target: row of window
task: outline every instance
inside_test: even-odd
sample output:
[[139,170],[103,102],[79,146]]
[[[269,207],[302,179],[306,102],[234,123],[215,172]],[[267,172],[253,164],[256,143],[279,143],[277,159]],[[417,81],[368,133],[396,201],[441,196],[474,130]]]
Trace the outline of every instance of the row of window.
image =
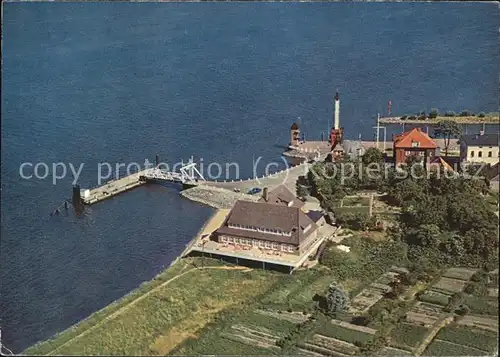
[[274,234],[280,235],[291,236],[291,232],[285,232],[278,229],[273,229],[261,228],[252,226],[235,224],[228,224],[229,228],[234,228],[247,230],[259,232]]
[[[474,151],[470,151],[470,157],[475,157],[475,153]],[[493,155],[492,151],[488,151],[488,156],[486,157],[493,157]],[[476,157],[482,157],[482,151],[478,151],[478,156]]]
[[267,249],[277,250],[281,248],[281,251],[288,252],[294,252],[295,248],[293,246],[286,244],[281,244],[281,246],[278,243],[260,240],[243,238],[231,237],[221,236],[221,243],[231,243],[238,244],[246,246],[250,246],[259,247]]

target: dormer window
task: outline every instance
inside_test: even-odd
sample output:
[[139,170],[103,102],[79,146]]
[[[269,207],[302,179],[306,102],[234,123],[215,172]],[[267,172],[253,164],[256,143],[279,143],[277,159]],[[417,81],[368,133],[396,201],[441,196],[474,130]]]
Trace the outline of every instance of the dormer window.
[[412,147],[419,147],[419,142],[415,142],[417,141],[413,142],[413,140],[411,144],[412,144]]

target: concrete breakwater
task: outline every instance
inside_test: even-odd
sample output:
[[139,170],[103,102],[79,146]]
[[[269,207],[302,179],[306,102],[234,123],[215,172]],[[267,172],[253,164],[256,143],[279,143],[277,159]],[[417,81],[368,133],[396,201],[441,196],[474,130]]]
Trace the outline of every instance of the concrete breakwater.
[[250,195],[243,193],[235,192],[224,188],[205,185],[201,185],[182,191],[180,195],[191,200],[210,206],[217,209],[231,209],[237,200],[256,201],[260,198],[260,195]]

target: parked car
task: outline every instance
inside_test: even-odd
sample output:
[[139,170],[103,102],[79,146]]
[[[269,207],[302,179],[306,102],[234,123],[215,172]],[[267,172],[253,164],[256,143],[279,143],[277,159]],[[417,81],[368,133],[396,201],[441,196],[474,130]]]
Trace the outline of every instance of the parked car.
[[263,190],[260,188],[256,187],[254,188],[253,188],[249,190],[248,189],[248,194],[252,194],[250,195],[256,194],[261,192]]

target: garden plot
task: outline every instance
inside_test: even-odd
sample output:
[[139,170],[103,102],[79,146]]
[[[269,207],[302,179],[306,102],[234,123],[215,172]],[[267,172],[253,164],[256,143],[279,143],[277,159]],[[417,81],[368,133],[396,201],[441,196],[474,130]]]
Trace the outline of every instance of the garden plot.
[[325,356],[330,357],[341,357],[348,356],[348,354],[340,353],[342,352],[335,351],[322,347],[319,346],[315,344],[306,342],[306,343],[298,345],[300,346],[300,350],[305,350],[313,352],[317,355]]
[[377,354],[380,356],[412,356],[410,355],[412,354],[405,350],[399,349],[392,347],[385,347]]
[[484,356],[485,352],[477,349],[437,339],[435,339],[426,349],[422,355],[429,356]]
[[402,348],[410,351],[418,345],[429,332],[430,330],[424,327],[405,323],[401,323],[395,327],[392,331],[390,344],[396,347]]
[[498,293],[499,291],[498,287],[496,288],[488,288],[488,296],[493,297],[498,297]]
[[396,280],[400,274],[396,272],[392,271],[391,271],[384,273],[381,277],[376,280],[376,284],[377,283],[385,285],[389,284]]
[[364,326],[361,326],[353,324],[339,320],[331,320],[330,322],[334,325],[335,325],[348,329],[352,330],[373,335],[376,333],[376,330],[372,328]]
[[432,290],[438,291],[449,295],[463,291],[467,283],[467,281],[456,279],[444,277],[442,277],[439,281],[432,286]]
[[348,328],[337,323],[326,322],[319,327],[316,331],[318,334],[340,340],[344,341],[351,344],[354,344],[358,342],[365,343],[373,339],[373,330],[369,328],[369,332],[365,331],[361,331],[360,326],[356,326],[356,329],[352,328],[350,323]]
[[466,326],[475,327],[494,332],[498,332],[498,321],[496,317],[491,317],[491,318],[483,316],[466,315],[458,321],[458,324]]
[[407,268],[403,267],[395,266],[391,266],[390,271],[390,272],[394,272],[400,274],[409,274],[409,270]]
[[421,302],[418,302],[407,312],[406,319],[410,324],[421,326],[430,327],[440,318],[443,313],[442,306]]
[[276,343],[279,338],[279,336],[272,335],[272,331],[263,328],[255,329],[247,327],[243,325],[233,325],[231,329],[231,333],[223,333],[223,336],[228,339],[233,340],[254,346],[272,349],[279,349]]
[[383,298],[383,294],[378,290],[369,287],[364,289],[357,295],[352,299],[351,304],[348,309],[348,313],[353,315],[362,314],[366,312],[370,307],[374,305]]
[[421,301],[426,302],[431,304],[435,304],[443,306],[447,306],[450,296],[436,291],[431,290],[427,290],[424,294],[421,295],[417,298]]
[[258,309],[259,310],[255,310],[256,313],[267,316],[270,316],[277,319],[284,320],[285,320],[292,323],[297,324],[304,322],[308,319],[310,315],[309,314],[305,315],[301,312],[291,312],[283,311],[279,312],[275,311],[262,310]]
[[[348,311],[351,314],[361,314],[367,311],[372,306],[382,299],[386,293],[390,292],[392,289],[388,284],[396,279],[398,275],[397,273],[389,272],[381,276],[376,282],[371,284],[352,299],[352,301]],[[387,282],[387,284],[383,284],[378,282],[380,278],[381,281]]]
[[469,295],[465,298],[464,303],[469,307],[472,314],[498,316],[499,308],[498,301],[496,298],[486,297],[478,297]]
[[460,268],[449,268],[443,275],[443,277],[468,281],[477,270],[478,269]]
[[495,350],[497,346],[497,333],[469,327],[457,325],[448,326],[439,331],[436,339],[469,347],[484,351],[484,355]]
[[314,351],[303,348],[297,348],[298,354],[298,355],[302,356],[306,356],[321,357],[325,356],[325,354],[317,353],[319,352],[314,352]]
[[309,342],[309,343],[323,348],[330,351],[339,352],[343,354],[352,355],[356,354],[358,349],[354,344],[343,341],[335,338],[322,335],[316,333]]

